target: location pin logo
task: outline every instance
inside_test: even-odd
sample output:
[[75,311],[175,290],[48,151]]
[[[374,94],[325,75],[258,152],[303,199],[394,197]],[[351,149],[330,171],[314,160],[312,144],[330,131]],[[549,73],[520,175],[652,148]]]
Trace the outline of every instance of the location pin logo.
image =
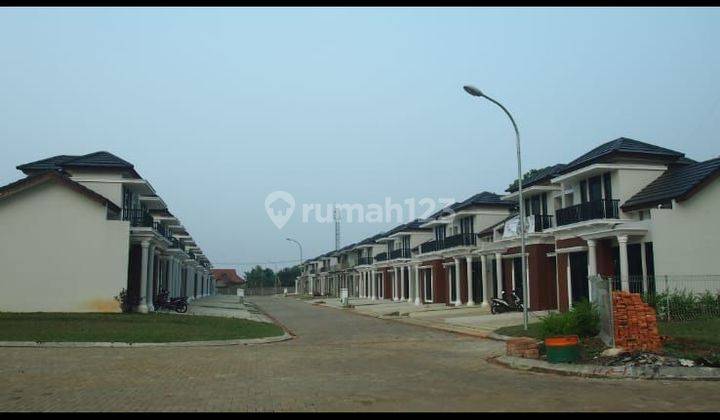
[[272,222],[276,225],[278,229],[282,229],[289,220],[293,213],[295,208],[295,202],[294,198],[290,193],[283,191],[274,191],[267,196],[265,200],[265,208],[268,215]]

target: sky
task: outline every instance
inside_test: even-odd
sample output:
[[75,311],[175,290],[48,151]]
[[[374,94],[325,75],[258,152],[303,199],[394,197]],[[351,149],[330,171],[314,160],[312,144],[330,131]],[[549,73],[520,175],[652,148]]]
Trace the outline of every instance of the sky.
[[[305,259],[334,249],[334,224],[302,221],[302,204],[384,203],[386,197],[401,205],[406,199],[462,199],[481,191],[503,192],[517,174],[513,129],[505,115],[491,103],[466,95],[461,86],[471,83],[507,106],[520,126],[524,170],[569,161],[596,146],[619,137],[628,137],[684,152],[693,159],[704,160],[720,155],[720,51],[720,9],[634,9],[356,8],[112,9],[0,9],[0,182],[3,186],[24,176],[14,166],[58,154],[82,154],[105,150],[133,163],[140,174],[149,181],[217,267],[235,267],[244,272],[254,262],[277,268],[299,259],[298,247],[284,238],[291,237],[301,241]],[[264,199],[275,190],[289,192],[296,202],[295,212],[281,230],[269,219]],[[408,220],[376,222],[341,221],[341,245],[348,245]]]

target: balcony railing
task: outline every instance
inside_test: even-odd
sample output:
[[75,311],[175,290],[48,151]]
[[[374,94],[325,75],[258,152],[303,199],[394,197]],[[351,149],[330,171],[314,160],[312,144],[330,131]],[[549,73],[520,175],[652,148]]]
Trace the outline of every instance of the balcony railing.
[[360,257],[358,261],[358,265],[371,265],[373,262],[372,258],[368,257]]
[[180,241],[176,238],[171,236],[169,239],[171,243],[171,248],[178,248],[182,249],[182,246]]
[[431,240],[423,243],[420,246],[420,253],[427,253],[431,252],[436,251],[441,248],[438,246],[439,242],[435,240]]
[[401,258],[410,258],[411,254],[410,249],[402,248],[394,250],[390,253],[390,258],[391,260]]
[[383,261],[387,260],[387,253],[383,252],[378,254],[374,257],[375,261]]
[[614,200],[599,199],[563,208],[556,211],[556,216],[557,226],[561,226],[589,220],[610,218],[614,219],[618,218],[618,206],[619,200],[613,199]]
[[541,232],[545,229],[552,228],[552,220],[553,216],[549,215],[543,215],[537,214],[533,215],[534,219],[534,232]]
[[141,209],[134,209],[122,208],[122,220],[129,221],[131,227],[153,227],[153,219],[150,213],[145,210]]
[[454,247],[476,245],[476,237],[474,233],[462,233],[446,237],[445,239],[441,244],[441,249],[453,248]]

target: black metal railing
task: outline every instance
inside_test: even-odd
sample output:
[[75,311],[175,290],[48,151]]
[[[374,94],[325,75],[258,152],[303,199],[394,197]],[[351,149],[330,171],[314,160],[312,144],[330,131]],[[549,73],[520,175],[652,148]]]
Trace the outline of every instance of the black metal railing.
[[320,272],[325,272],[329,269],[327,267],[320,267]]
[[553,216],[549,215],[543,215],[537,214],[533,216],[534,218],[534,232],[541,232],[545,229],[552,228],[552,220]]
[[441,248],[444,249],[462,246],[470,246],[476,244],[476,237],[474,233],[462,233],[446,237],[442,243]]
[[153,218],[147,210],[139,209],[134,209],[122,208],[122,220],[129,221],[131,227],[153,227]]
[[419,250],[421,254],[436,251],[442,248],[440,248],[439,244],[441,243],[435,240],[431,240],[420,244]]
[[399,249],[393,250],[390,254],[390,258],[391,260],[401,258],[410,258],[411,254],[411,253],[410,249],[405,248],[401,248]]
[[387,260],[387,253],[385,252],[377,254],[374,258],[376,262],[377,261],[383,261]]
[[372,258],[368,257],[360,257],[358,261],[358,265],[371,265],[373,262]]
[[563,208],[556,211],[556,216],[557,226],[561,226],[578,222],[597,219],[614,218],[618,218],[618,208],[619,200],[615,199],[611,200],[599,199]]
[[182,245],[180,241],[176,238],[171,236],[169,239],[170,239],[171,244],[171,248],[178,248],[182,249]]

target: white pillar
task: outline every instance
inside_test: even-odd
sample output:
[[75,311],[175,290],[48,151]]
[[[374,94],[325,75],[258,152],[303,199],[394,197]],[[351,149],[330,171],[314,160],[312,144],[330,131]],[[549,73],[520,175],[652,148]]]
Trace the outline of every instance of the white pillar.
[[597,268],[596,245],[596,241],[592,239],[587,239],[588,253],[588,276],[592,276],[597,274]]
[[371,300],[375,300],[378,299],[377,288],[376,273],[375,269],[372,269],[371,274],[371,289],[372,287],[371,295]]
[[[410,294],[408,289],[408,297],[406,300],[405,295],[406,294],[405,287],[405,266],[401,266],[400,269],[400,288],[401,292],[400,299],[402,301],[410,301]],[[408,284],[409,286],[409,281]]]
[[146,304],[149,311],[154,311],[153,299],[154,293],[154,286],[155,252],[156,246],[152,244],[150,246],[149,253],[148,270],[149,268],[147,287]]
[[142,313],[148,313],[147,300],[148,267],[149,243],[148,241],[141,241],[141,265],[140,288],[139,304],[137,310]]
[[399,283],[400,279],[400,267],[395,267],[393,271],[393,281],[395,293],[395,297],[394,300],[399,302],[400,298],[400,292],[399,294],[400,287]]
[[502,295],[501,293],[503,289],[502,280],[503,282],[502,258],[502,254],[498,253],[495,253],[495,259],[497,275],[496,281],[497,287],[497,297],[501,297]]
[[460,262],[460,258],[456,257],[454,258],[455,264],[455,281],[456,297],[455,306],[459,306],[462,304],[461,295],[461,280],[460,282],[461,275]]
[[415,284],[415,305],[419,306],[422,304],[420,296],[420,292],[421,288],[420,283],[419,264],[415,264],[414,266]]
[[627,248],[628,236],[618,236],[617,238],[619,245],[620,268],[621,274],[621,287],[623,291],[629,291],[629,270]]
[[492,289],[492,280],[488,272],[487,259],[487,255],[481,255],[481,270],[483,285],[483,298],[481,306],[485,307],[489,305],[490,294]]
[[473,298],[473,275],[472,270],[473,260],[473,256],[466,256],[467,284],[468,297],[467,306],[472,306],[475,304]]
[[641,268],[642,278],[643,292],[648,293],[649,286],[648,281],[647,273],[646,254],[645,243],[641,241],[640,246]]

